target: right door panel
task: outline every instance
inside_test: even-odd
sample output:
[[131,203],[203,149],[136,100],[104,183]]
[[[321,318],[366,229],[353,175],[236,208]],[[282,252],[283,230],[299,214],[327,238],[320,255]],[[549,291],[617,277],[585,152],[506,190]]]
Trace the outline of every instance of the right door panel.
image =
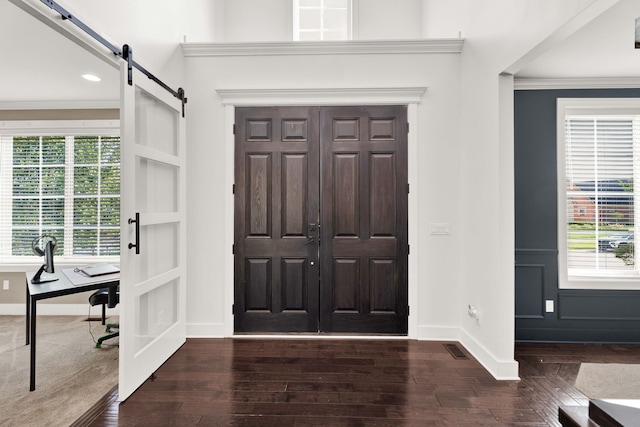
[[405,106],[370,106],[366,107],[325,107],[321,109],[321,233],[320,332],[406,334],[408,329],[408,253],[407,114]]

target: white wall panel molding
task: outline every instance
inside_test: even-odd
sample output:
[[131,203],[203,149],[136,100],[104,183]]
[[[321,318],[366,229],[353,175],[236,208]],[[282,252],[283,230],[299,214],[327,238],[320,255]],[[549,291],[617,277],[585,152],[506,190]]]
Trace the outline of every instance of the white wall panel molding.
[[182,49],[184,57],[246,56],[303,55],[379,54],[461,54],[465,39],[412,39],[410,40],[369,40],[309,42],[266,42],[244,43],[182,43]]

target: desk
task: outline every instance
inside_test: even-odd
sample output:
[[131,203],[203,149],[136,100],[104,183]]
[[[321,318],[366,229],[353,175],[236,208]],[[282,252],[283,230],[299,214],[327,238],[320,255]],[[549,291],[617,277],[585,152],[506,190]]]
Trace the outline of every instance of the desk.
[[40,300],[105,288],[109,288],[109,298],[115,299],[116,292],[119,285],[119,273],[111,274],[107,276],[98,276],[89,283],[78,285],[73,284],[62,271],[51,274],[46,274],[47,278],[52,277],[59,278],[56,281],[38,284],[32,284],[31,281],[36,272],[26,273],[26,345],[31,345],[30,352],[30,391],[35,390],[36,337],[36,302]]

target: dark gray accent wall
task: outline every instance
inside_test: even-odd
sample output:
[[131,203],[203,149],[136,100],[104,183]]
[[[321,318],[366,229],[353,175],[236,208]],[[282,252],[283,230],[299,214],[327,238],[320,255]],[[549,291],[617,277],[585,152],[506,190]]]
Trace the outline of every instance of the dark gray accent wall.
[[[515,318],[516,341],[559,342],[640,342],[640,291],[560,290],[558,284],[557,205],[556,104],[557,98],[619,98],[640,97],[640,89],[607,89],[599,90],[524,90],[515,92],[515,271]],[[549,314],[545,311],[545,300],[553,300],[555,311]]]

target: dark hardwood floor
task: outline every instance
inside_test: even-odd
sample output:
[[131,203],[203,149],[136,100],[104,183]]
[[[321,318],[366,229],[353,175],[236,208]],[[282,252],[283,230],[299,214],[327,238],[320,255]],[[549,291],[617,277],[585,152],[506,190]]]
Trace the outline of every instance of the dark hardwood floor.
[[125,402],[119,404],[108,399],[94,420],[84,419],[80,424],[95,426],[381,426],[478,426],[482,425],[559,426],[557,409],[561,406],[588,406],[588,399],[573,386],[581,362],[640,363],[640,345],[522,344],[517,344],[515,355],[520,364],[520,381],[497,381],[459,344],[455,344],[468,358],[455,357],[442,342],[403,340],[243,339],[191,339],[156,372],[156,379],[148,381]]

